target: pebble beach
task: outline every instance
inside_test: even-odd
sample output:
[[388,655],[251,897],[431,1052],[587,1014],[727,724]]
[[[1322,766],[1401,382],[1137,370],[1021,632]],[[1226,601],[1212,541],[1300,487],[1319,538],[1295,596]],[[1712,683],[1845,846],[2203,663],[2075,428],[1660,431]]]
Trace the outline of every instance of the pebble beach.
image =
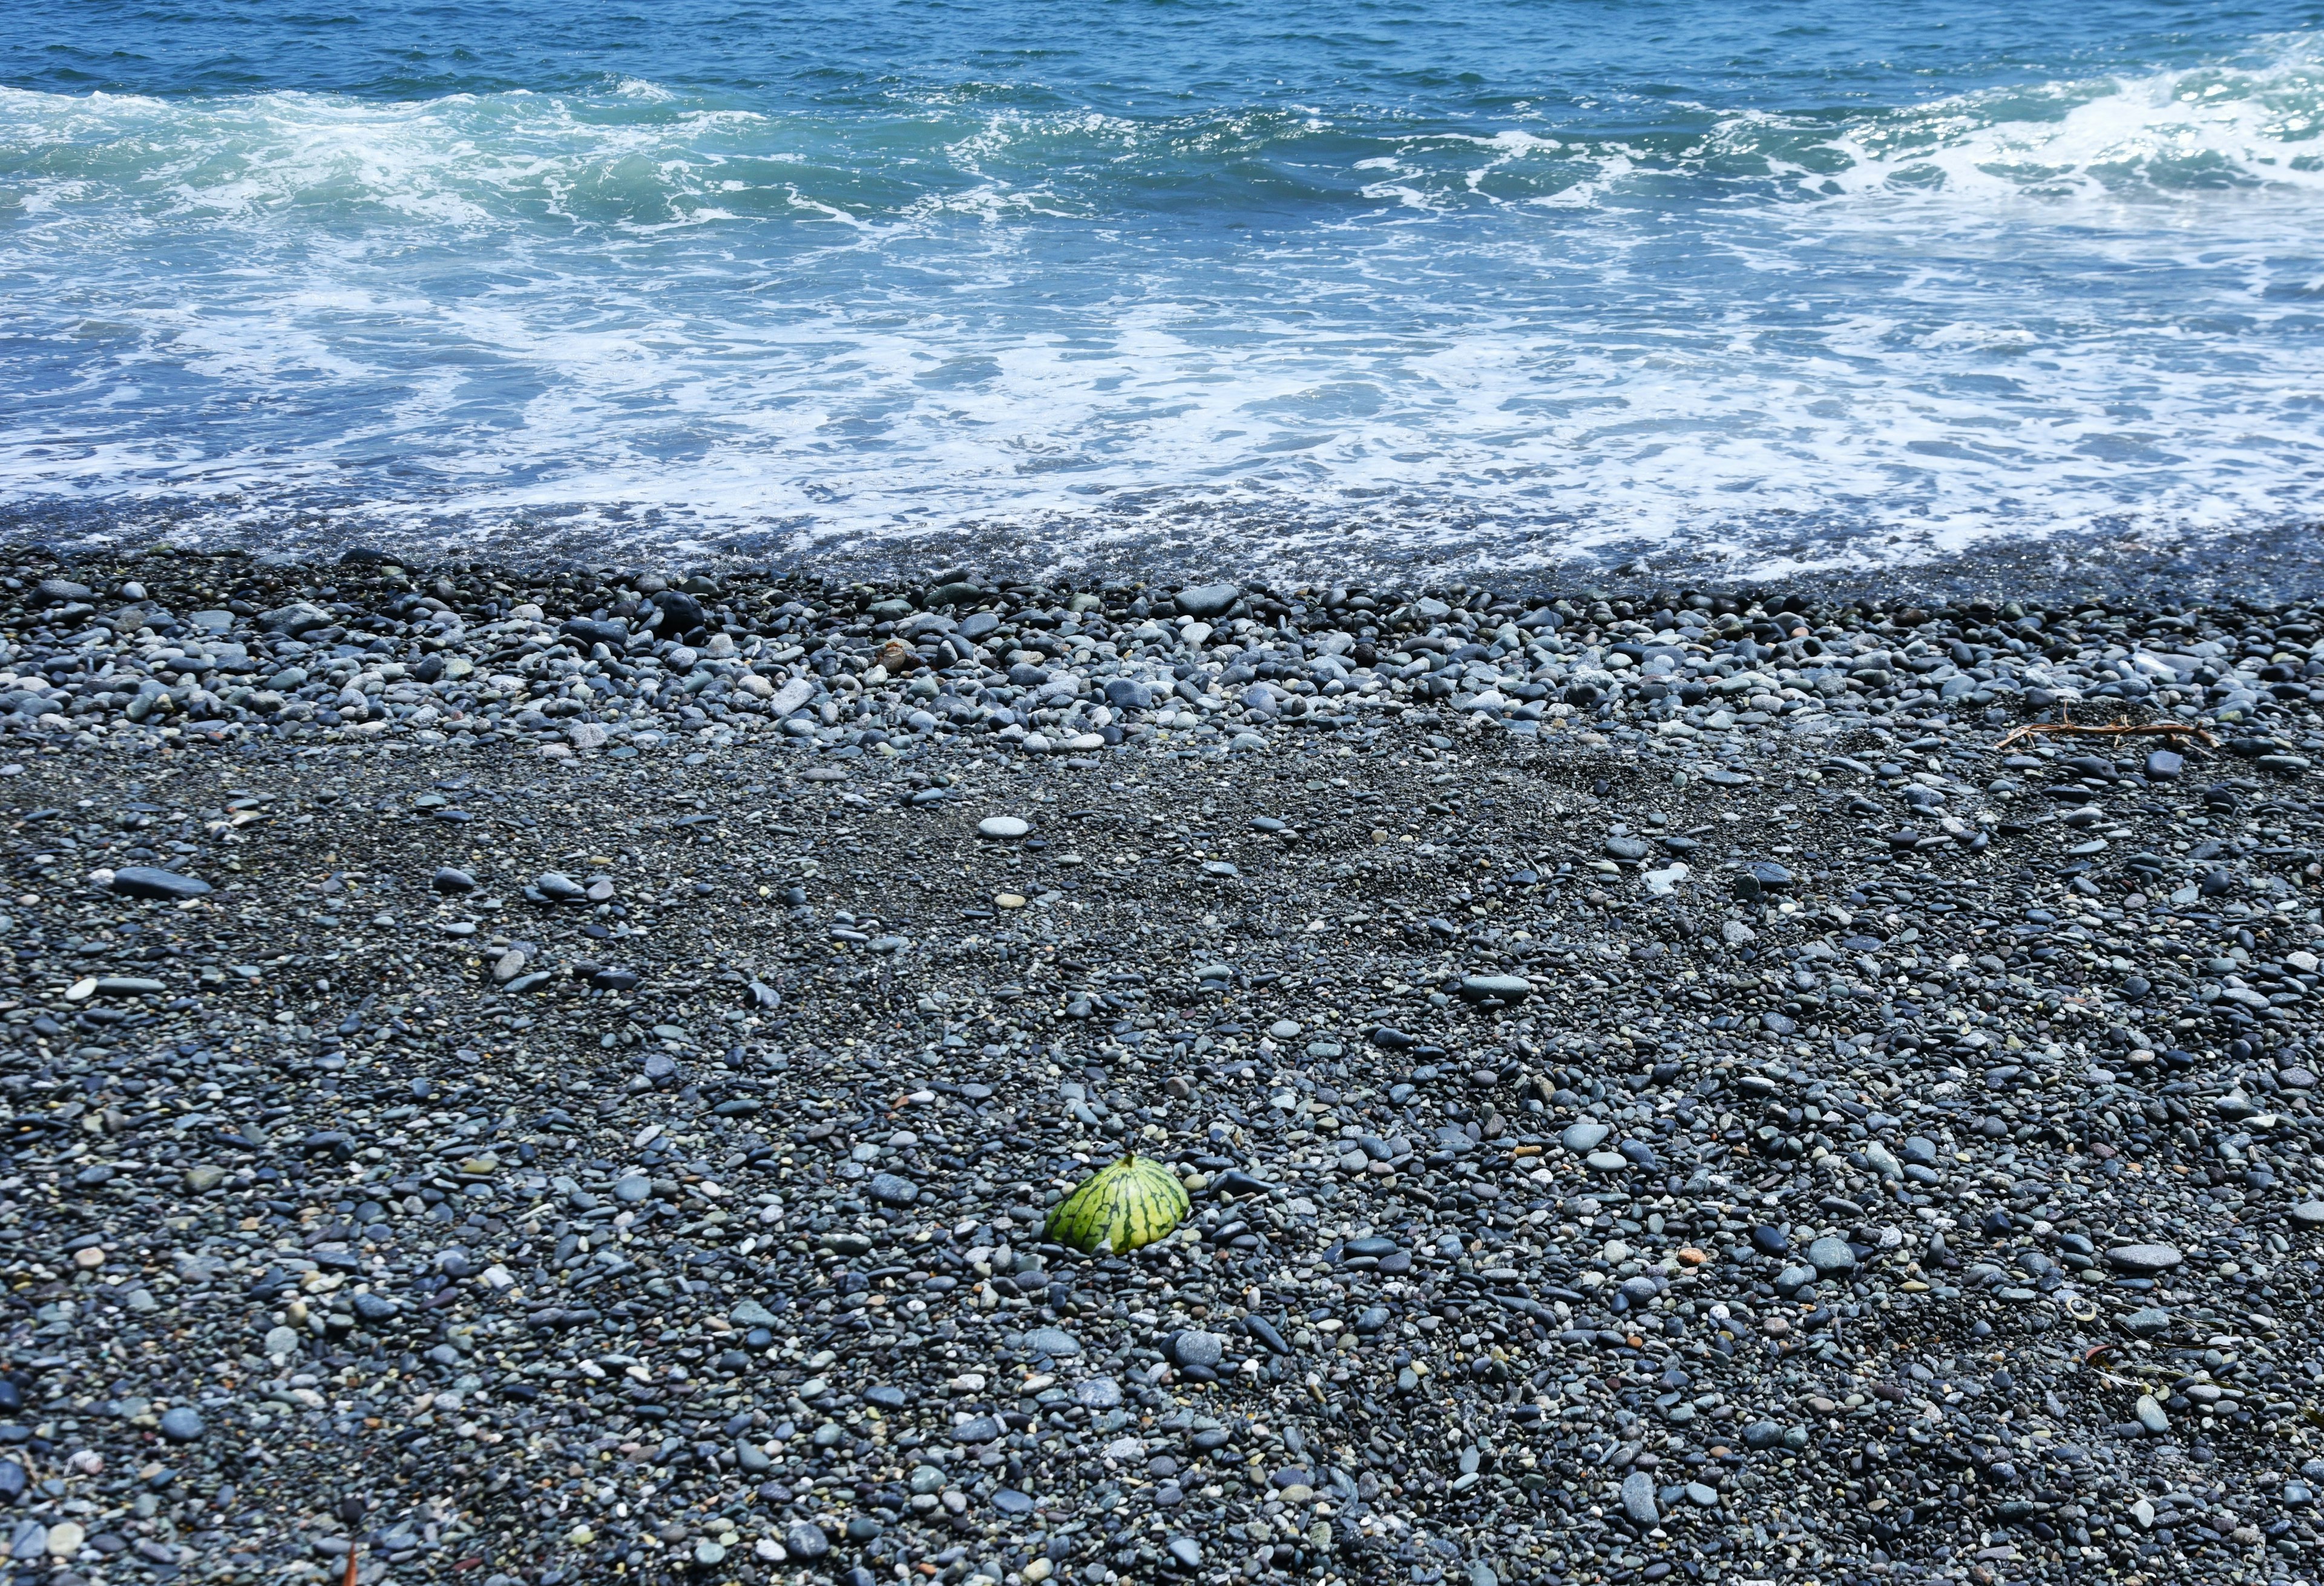
[[[0,1383],[0,1575],[46,1582],[446,1581],[1453,1582],[2314,1580],[2324,1469],[2317,1071],[2324,620],[2317,604],[1955,592],[1918,604],[1751,588],[1522,589],[1015,581],[958,567],[881,582],[171,552],[67,561],[19,550],[1,587],[0,1240],[8,1301]],[[1166,1240],[1094,1259],[1044,1241],[1047,1208],[1129,1150],[1177,1175],[1193,1211]]]

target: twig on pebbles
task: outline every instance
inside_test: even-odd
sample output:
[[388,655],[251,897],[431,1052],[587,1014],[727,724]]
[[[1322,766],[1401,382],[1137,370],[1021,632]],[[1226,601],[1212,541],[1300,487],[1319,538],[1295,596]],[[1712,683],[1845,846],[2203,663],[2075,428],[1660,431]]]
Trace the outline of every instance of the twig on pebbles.
[[2172,735],[2194,739],[2208,747],[2217,747],[2217,740],[2208,731],[2188,724],[2173,723],[2082,724],[2063,721],[2053,723],[2028,723],[2011,731],[1996,743],[1997,751],[2006,748],[2022,738],[2035,734],[2057,734],[2116,737],[2137,735]]

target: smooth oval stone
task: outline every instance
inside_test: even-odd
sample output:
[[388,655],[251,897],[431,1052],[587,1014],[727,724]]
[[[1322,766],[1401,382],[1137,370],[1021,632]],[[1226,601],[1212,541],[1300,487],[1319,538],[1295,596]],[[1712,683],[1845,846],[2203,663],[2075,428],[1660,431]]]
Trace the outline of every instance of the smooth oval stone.
[[166,1411],[160,1419],[159,1428],[164,1437],[173,1443],[187,1443],[198,1441],[204,1436],[207,1427],[201,1416],[191,1406],[180,1406]]
[[1460,983],[1460,994],[1465,1000],[1475,1002],[1496,999],[1510,1004],[1522,1001],[1531,995],[1531,983],[1523,977],[1512,975],[1471,975],[1463,977]]
[[1001,1435],[1003,1427],[993,1416],[981,1415],[961,1424],[954,1428],[951,1435],[955,1443],[971,1445],[991,1443]]
[[263,1342],[264,1351],[271,1355],[289,1355],[299,1351],[302,1336],[295,1330],[286,1325],[278,1325],[268,1331]]
[[868,1186],[871,1196],[883,1204],[900,1207],[913,1204],[918,1197],[918,1188],[909,1181],[897,1175],[883,1173],[873,1176]]
[[1078,1383],[1072,1391],[1074,1402],[1084,1407],[1094,1409],[1108,1409],[1119,1406],[1123,1401],[1123,1393],[1119,1382],[1111,1377],[1095,1377]]
[[2168,1432],[2172,1425],[2163,1406],[2152,1394],[2139,1397],[2135,1412],[2135,1417],[2141,1426],[2152,1434],[2160,1435]]
[[130,866],[115,871],[109,889],[117,894],[134,898],[166,900],[181,900],[208,895],[213,890],[209,884],[196,878],[153,867]]
[[820,1526],[811,1522],[800,1521],[788,1526],[784,1536],[784,1545],[791,1560],[808,1561],[824,1556],[829,1550],[829,1539]]
[[1398,1247],[1394,1240],[1379,1236],[1369,1236],[1348,1240],[1342,1249],[1348,1256],[1361,1257],[1383,1257],[1396,1252]]
[[650,1181],[641,1176],[629,1176],[617,1180],[612,1189],[614,1199],[624,1203],[634,1204],[645,1201],[651,1194]]
[[1600,1150],[1591,1152],[1584,1157],[1585,1165],[1594,1171],[1602,1172],[1618,1172],[1629,1165],[1624,1157],[1617,1153]]
[[2106,1252],[2107,1262],[2117,1270],[2135,1276],[2153,1276],[2174,1268],[2183,1261],[2183,1254],[2175,1247],[2160,1243],[2143,1243],[2111,1247]]
[[1826,1276],[1853,1272],[1858,1264],[1853,1252],[1845,1240],[1833,1236],[1825,1236],[1812,1242],[1806,1253],[1806,1259],[1818,1273]]
[[2309,1201],[2292,1207],[2291,1215],[2295,1222],[2304,1227],[2316,1227],[2324,1226],[2324,1201]]
[[1201,619],[1209,620],[1224,614],[1242,595],[1241,587],[1230,582],[1188,587],[1178,592],[1176,598],[1180,609],[1187,614]]
[[1181,1367],[1215,1368],[1223,1357],[1224,1341],[1220,1334],[1200,1330],[1187,1330],[1176,1334],[1169,1344],[1173,1362]]
[[1783,1440],[1783,1428],[1775,1423],[1762,1420],[1752,1424],[1745,1428],[1743,1437],[1746,1446],[1754,1450],[1763,1450],[1775,1446]]
[[1081,1354],[1083,1346],[1074,1335],[1056,1327],[1042,1327],[1028,1330],[1024,1339],[1025,1349],[1034,1353],[1059,1358],[1074,1357]]
[[1652,1477],[1646,1472],[1633,1471],[1624,1478],[1621,1487],[1621,1498],[1626,1516],[1635,1524],[1650,1527],[1659,1523],[1655,1487]]
[[981,836],[999,840],[1011,840],[1024,837],[1030,832],[1029,823],[1021,817],[1010,816],[992,816],[979,822],[978,830]]
[[1585,1154],[1599,1148],[1612,1132],[1608,1125],[1592,1120],[1577,1122],[1567,1127],[1560,1135],[1560,1143],[1566,1150],[1578,1155]]

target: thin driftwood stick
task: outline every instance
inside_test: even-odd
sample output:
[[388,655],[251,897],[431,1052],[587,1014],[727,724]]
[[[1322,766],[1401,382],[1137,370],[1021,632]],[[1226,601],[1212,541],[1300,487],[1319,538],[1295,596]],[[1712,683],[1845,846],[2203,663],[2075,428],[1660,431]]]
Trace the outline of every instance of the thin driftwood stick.
[[2181,724],[2166,723],[2086,725],[2062,722],[2055,723],[2031,723],[2013,730],[1996,743],[1996,750],[2004,749],[2023,737],[2033,734],[2061,734],[2117,737],[2134,735],[2172,735],[2194,738],[2208,747],[2216,747],[2217,740],[2204,729]]

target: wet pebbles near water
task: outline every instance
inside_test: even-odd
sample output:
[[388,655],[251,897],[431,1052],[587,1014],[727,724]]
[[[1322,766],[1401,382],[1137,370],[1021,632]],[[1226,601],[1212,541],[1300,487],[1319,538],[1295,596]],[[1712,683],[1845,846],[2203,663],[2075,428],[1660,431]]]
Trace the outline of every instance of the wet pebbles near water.
[[[2033,603],[1877,608],[1664,591],[1632,598],[993,585],[954,568],[904,588],[149,556],[119,564],[19,565],[0,615],[0,799],[9,828],[4,1069],[9,1350],[0,1388],[0,1518],[16,1575],[58,1581],[339,1576],[559,1581],[585,1579],[2061,1580],[2094,1570],[2264,1581],[2312,1573],[2319,1202],[2312,1017],[2319,963],[2314,612]],[[1129,1148],[1180,1172],[1195,1213],[1164,1245],[1092,1261],[1041,1242],[1045,1208]],[[2000,739],[2059,713],[2194,730],[2173,737]]]

